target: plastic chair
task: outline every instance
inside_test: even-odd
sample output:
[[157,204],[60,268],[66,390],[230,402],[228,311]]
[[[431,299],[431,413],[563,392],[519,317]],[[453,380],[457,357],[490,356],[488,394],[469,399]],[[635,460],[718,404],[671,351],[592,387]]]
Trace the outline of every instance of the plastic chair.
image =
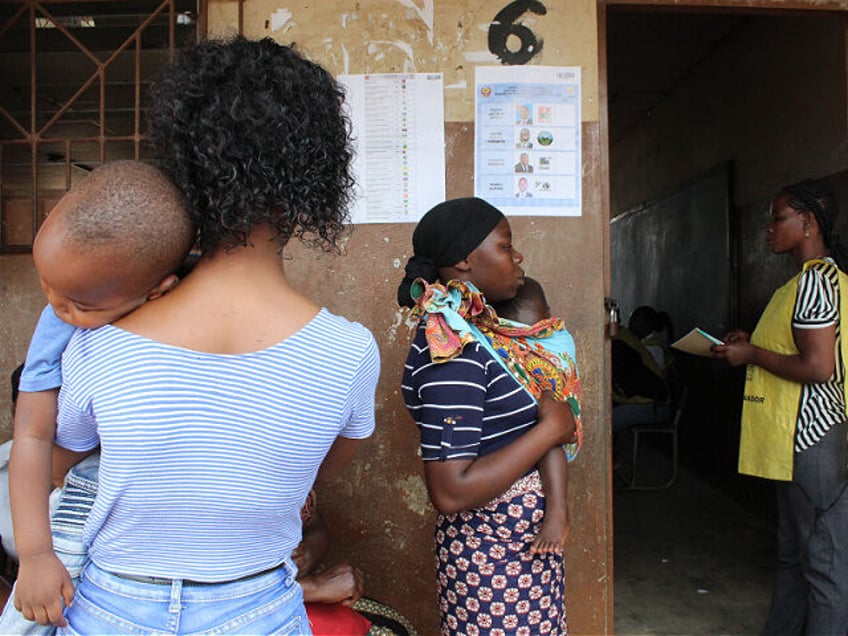
[[[633,436],[632,469],[629,482],[625,488],[635,490],[651,490],[664,489],[670,487],[676,479],[678,472],[678,428],[688,397],[688,387],[683,387],[674,403],[674,407],[670,415],[664,420],[636,424],[629,429]],[[671,436],[672,471],[668,480],[659,484],[637,484],[639,448],[640,439],[642,435],[667,435]]]

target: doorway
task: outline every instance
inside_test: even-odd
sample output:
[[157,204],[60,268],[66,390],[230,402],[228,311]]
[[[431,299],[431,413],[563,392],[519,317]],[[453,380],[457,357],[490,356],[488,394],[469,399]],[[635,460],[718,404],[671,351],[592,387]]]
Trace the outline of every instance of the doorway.
[[[846,91],[846,13],[820,10],[778,11],[784,3],[760,3],[754,12],[688,1],[687,6],[656,4],[606,4],[602,24],[602,82],[607,94],[611,218],[632,215],[664,201],[673,203],[646,223],[621,223],[622,235],[611,225],[611,296],[628,295],[616,273],[617,258],[629,263],[665,262],[621,315],[625,321],[636,304],[656,304],[670,314],[677,338],[702,321],[690,315],[692,295],[669,293],[668,286],[678,284],[701,300],[704,323],[751,330],[773,290],[793,274],[793,264],[769,253],[762,240],[767,200],[781,186],[810,177],[828,179],[841,200],[847,202],[848,137]],[[736,466],[743,372],[708,358],[681,357],[679,367],[690,390],[690,400],[680,428],[680,465],[696,482],[725,499],[764,533],[762,541],[772,541],[773,494],[769,483],[737,475]],[[722,236],[709,235],[724,221],[717,206],[674,206],[674,199],[701,179],[727,166],[729,210]],[[703,241],[728,241],[727,286],[717,285],[715,260],[704,261]],[[717,542],[707,547],[714,559],[723,553]],[[675,233],[682,227],[695,228],[688,235]],[[692,591],[688,581],[680,585],[681,592]],[[641,497],[664,496],[650,493],[631,493]],[[628,530],[615,524],[615,536]],[[705,594],[717,592],[704,584]],[[753,551],[740,558],[755,558]],[[620,582],[616,565],[616,589]]]

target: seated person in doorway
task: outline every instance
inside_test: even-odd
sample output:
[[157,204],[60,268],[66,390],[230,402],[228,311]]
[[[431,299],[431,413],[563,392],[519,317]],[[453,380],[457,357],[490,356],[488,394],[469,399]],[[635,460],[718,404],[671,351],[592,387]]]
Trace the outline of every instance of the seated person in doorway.
[[671,412],[669,380],[672,358],[659,336],[669,323],[664,312],[657,312],[649,306],[641,306],[632,313],[628,327],[620,326],[612,342],[613,422],[613,432],[618,433],[640,423],[665,419]]
[[647,305],[643,305],[637,308],[631,315],[628,327],[633,334],[638,338],[649,352],[667,380],[672,367],[673,357],[668,346],[673,330],[670,318],[666,312],[658,311]]

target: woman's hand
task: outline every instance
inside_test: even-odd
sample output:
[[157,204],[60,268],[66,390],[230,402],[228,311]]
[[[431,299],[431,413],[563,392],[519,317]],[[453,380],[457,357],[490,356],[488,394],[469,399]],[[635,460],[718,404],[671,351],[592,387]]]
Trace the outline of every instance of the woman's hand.
[[714,345],[711,350],[716,358],[723,359],[735,367],[744,364],[754,364],[777,376],[790,381],[804,384],[825,382],[833,375],[835,367],[835,359],[836,328],[835,325],[812,329],[793,328],[793,338],[799,354],[782,354],[750,344],[749,334],[743,331],[732,331],[726,337],[726,345]]
[[539,426],[547,426],[556,428],[561,440],[553,445],[573,443],[577,441],[577,428],[571,408],[567,403],[557,400],[552,391],[545,391],[541,396],[538,403],[537,417]]
[[754,359],[756,347],[746,340],[735,342],[727,341],[727,344],[721,345],[714,345],[711,349],[716,358],[725,360],[732,366],[738,366],[751,363]]
[[750,344],[750,336],[748,332],[739,329],[728,332],[723,339],[725,344],[712,346],[711,349],[715,358],[726,360],[731,366],[737,366],[752,363],[756,352],[756,347]]
[[750,337],[749,333],[743,330],[737,329],[731,331],[725,335],[723,339],[725,343],[735,343],[746,342],[746,343],[750,341]]

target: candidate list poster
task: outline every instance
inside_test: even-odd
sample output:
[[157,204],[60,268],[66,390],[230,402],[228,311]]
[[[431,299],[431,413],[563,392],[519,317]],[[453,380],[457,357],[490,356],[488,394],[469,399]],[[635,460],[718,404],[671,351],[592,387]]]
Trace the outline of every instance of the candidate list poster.
[[412,74],[389,74],[341,75],[338,80],[346,87],[346,104],[352,125],[355,151],[353,170],[356,179],[355,198],[351,216],[354,223],[382,223],[417,222],[427,210],[445,199],[444,109],[443,76],[439,73],[424,73]]
[[521,66],[477,67],[475,81],[475,194],[510,215],[581,216],[581,120],[580,67],[549,67]]

